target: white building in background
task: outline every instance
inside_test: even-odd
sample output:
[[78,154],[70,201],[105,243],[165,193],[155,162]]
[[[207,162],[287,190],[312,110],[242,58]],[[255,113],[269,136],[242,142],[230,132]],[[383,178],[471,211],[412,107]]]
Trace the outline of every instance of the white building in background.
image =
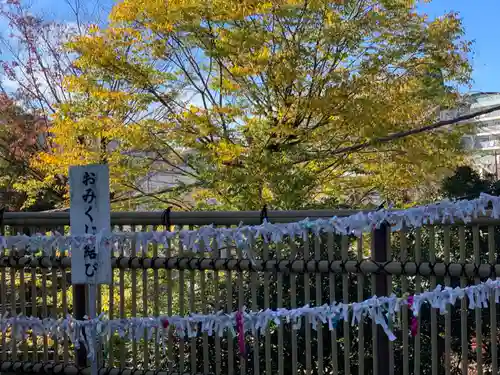
[[[492,174],[496,176],[500,179],[500,110],[466,121],[475,125],[475,131],[463,138],[463,144],[466,149],[473,151],[473,158],[475,166],[482,175],[488,174]],[[441,120],[451,119],[467,113],[475,112],[486,109],[489,107],[500,105],[500,92],[482,92],[470,94],[464,96],[464,103],[462,107],[456,110],[448,111],[441,112]]]
[[[148,194],[152,194],[164,192],[169,189],[177,187],[182,184],[189,185],[195,182],[195,179],[188,174],[194,173],[186,163],[181,163],[177,165],[177,168],[170,166],[166,163],[160,160],[152,164],[150,170],[141,177],[137,183],[137,184],[144,193]],[[192,199],[188,196],[184,196],[184,201],[188,204],[192,203]],[[187,157],[187,152],[180,151],[179,153]],[[152,154],[151,156],[153,159],[156,155]],[[183,173],[184,170],[187,173]]]

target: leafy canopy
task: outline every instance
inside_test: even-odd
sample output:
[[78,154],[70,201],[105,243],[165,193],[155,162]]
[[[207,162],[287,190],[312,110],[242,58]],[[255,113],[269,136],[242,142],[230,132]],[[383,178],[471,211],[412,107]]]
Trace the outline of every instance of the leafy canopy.
[[457,168],[453,175],[449,176],[442,181],[441,186],[441,190],[443,195],[449,198],[462,199],[474,199],[480,196],[481,193],[491,194],[496,196],[500,195],[500,182],[497,175],[492,174],[487,174],[482,177],[473,167],[464,165]]
[[208,198],[217,200],[226,209],[255,209],[268,202],[273,208],[289,209],[336,203],[358,204],[375,191],[392,200],[405,200],[420,186],[430,186],[440,179],[443,171],[454,167],[463,160],[459,145],[461,133],[447,129],[405,138],[352,153],[337,150],[395,132],[411,129],[435,120],[438,109],[454,105],[458,95],[455,87],[469,81],[470,67],[467,58],[470,44],[463,40],[463,29],[458,16],[452,12],[432,21],[416,11],[416,2],[404,0],[298,1],[171,0],[167,3],[162,0],[123,0],[114,7],[107,28],[92,27],[90,34],[74,39],[68,47],[79,56],[74,65],[79,72],[67,77],[66,87],[72,94],[72,102],[58,105],[52,131],[57,149],[40,155],[35,164],[53,175],[65,174],[69,165],[105,161],[112,166],[112,188],[118,196],[126,197],[133,193],[145,197],[145,180],[158,172],[173,171],[183,179],[176,187],[158,190],[155,199],[183,206],[183,194],[190,194],[201,207]]

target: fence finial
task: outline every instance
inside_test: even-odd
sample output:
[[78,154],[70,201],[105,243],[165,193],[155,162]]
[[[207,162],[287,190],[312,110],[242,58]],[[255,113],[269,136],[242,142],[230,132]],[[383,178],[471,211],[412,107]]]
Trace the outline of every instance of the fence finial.
[[166,210],[163,211],[162,218],[162,224],[167,227],[168,232],[169,231],[172,225],[170,216],[172,208],[170,205]]
[[265,221],[263,220],[268,221],[268,217],[267,206],[265,203],[261,211],[260,216],[260,224],[263,224],[264,222]]

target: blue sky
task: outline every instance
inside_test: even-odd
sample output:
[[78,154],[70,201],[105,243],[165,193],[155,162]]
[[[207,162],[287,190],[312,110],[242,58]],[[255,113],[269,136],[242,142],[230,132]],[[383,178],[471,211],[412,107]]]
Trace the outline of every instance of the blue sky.
[[78,2],[84,11],[82,14],[89,16],[82,20],[83,21],[89,20],[93,22],[95,14],[100,14],[105,17],[116,1],[117,0],[36,0],[31,2],[31,8],[37,14],[41,13],[46,18],[54,19],[59,21],[74,22],[75,20],[75,16],[67,2],[74,4]]
[[[422,4],[419,8],[433,18],[449,11],[457,11],[463,20],[467,39],[474,41],[472,59],[474,69],[472,91],[500,91],[500,35],[498,31],[500,22],[499,18],[500,12],[500,0],[434,0],[429,4]],[[55,18],[60,21],[73,22],[74,18],[64,0],[37,0],[33,2],[34,10],[41,11],[47,16]],[[92,10],[97,2],[102,8],[109,9],[115,0],[80,0],[81,3],[86,5],[88,9]]]
[[425,4],[420,8],[431,17],[439,16],[449,11],[457,11],[462,19],[466,33],[466,39],[474,41],[472,58],[473,70],[473,84],[472,91],[500,91],[500,22],[499,18],[500,12],[500,0],[435,0],[429,4]]

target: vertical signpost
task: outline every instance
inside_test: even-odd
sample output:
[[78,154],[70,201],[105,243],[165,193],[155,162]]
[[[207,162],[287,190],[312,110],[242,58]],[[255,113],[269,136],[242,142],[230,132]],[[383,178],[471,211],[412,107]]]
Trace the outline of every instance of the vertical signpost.
[[[70,223],[72,235],[97,234],[110,231],[109,169],[107,165],[71,166],[69,171],[70,189]],[[82,248],[72,249],[71,260],[71,274],[74,291],[75,315],[77,319],[82,319],[84,314],[79,309],[85,309],[85,302],[80,300],[87,296],[88,305],[87,309],[89,318],[96,318],[97,284],[111,284],[111,258],[110,249],[103,246],[97,241],[85,243]],[[91,359],[91,365],[92,375],[97,375],[97,351]],[[96,332],[94,331],[91,338],[94,344],[94,349],[98,349]],[[76,356],[81,361],[86,361],[80,356]],[[77,364],[84,367],[85,362]],[[85,285],[88,289],[85,294]]]

